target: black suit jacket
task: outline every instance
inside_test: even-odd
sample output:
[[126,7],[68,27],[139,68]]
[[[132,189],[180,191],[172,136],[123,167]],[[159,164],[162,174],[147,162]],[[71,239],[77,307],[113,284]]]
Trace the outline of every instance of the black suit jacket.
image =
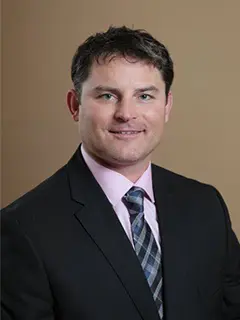
[[[160,320],[148,285],[136,255],[112,207],[82,158],[79,149],[68,164],[36,188],[13,203],[2,211],[2,319],[34,320],[64,319],[69,320],[141,320]],[[201,320],[240,319],[240,247],[231,227],[226,207],[220,195],[214,188],[175,174],[162,168],[152,165],[153,182],[162,242],[164,286],[164,302],[165,320]]]

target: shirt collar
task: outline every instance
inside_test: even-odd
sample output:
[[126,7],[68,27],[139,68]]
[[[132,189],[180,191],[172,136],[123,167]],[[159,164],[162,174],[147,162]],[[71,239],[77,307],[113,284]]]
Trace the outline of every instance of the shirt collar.
[[119,173],[115,171],[105,167],[97,162],[87,153],[81,144],[81,152],[84,159],[87,165],[100,186],[106,195],[108,199],[113,206],[116,206],[117,204],[132,186],[136,186],[140,187],[144,189],[149,198],[153,203],[155,202],[154,197],[152,182],[152,175],[151,162],[143,174],[138,180],[135,184],[134,184],[124,176]]

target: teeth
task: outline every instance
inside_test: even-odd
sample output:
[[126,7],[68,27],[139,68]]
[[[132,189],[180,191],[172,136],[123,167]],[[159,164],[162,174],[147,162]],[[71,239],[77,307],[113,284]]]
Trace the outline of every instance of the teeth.
[[113,133],[122,134],[131,135],[132,134],[139,133],[136,131],[117,131],[119,132],[115,132]]

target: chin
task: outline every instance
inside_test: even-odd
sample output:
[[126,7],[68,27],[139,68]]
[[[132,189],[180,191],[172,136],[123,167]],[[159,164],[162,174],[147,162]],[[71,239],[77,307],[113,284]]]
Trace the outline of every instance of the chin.
[[146,156],[145,158],[142,154],[136,153],[125,153],[116,152],[118,153],[114,153],[107,155],[109,156],[108,159],[109,160],[113,163],[115,164],[124,166],[125,165],[132,165],[148,157]]
[[149,145],[148,148],[143,148],[144,146],[123,146],[112,145],[110,144],[106,145],[105,143],[101,145],[98,145],[95,149],[95,154],[98,159],[109,165],[127,166],[137,164],[135,163],[146,161],[149,159],[153,148],[152,149]]

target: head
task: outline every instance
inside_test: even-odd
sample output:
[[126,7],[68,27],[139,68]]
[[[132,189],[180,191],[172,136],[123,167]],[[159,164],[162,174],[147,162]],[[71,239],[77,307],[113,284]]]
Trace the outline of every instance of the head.
[[116,169],[134,166],[145,167],[149,162],[151,154],[159,143],[163,132],[164,124],[168,121],[172,103],[171,87],[173,79],[173,63],[165,46],[143,30],[135,30],[124,27],[117,28],[111,27],[106,32],[97,34],[90,37],[78,48],[73,58],[71,71],[74,88],[68,92],[67,103],[75,121],[79,122],[79,127],[83,145],[87,152],[99,162]]

